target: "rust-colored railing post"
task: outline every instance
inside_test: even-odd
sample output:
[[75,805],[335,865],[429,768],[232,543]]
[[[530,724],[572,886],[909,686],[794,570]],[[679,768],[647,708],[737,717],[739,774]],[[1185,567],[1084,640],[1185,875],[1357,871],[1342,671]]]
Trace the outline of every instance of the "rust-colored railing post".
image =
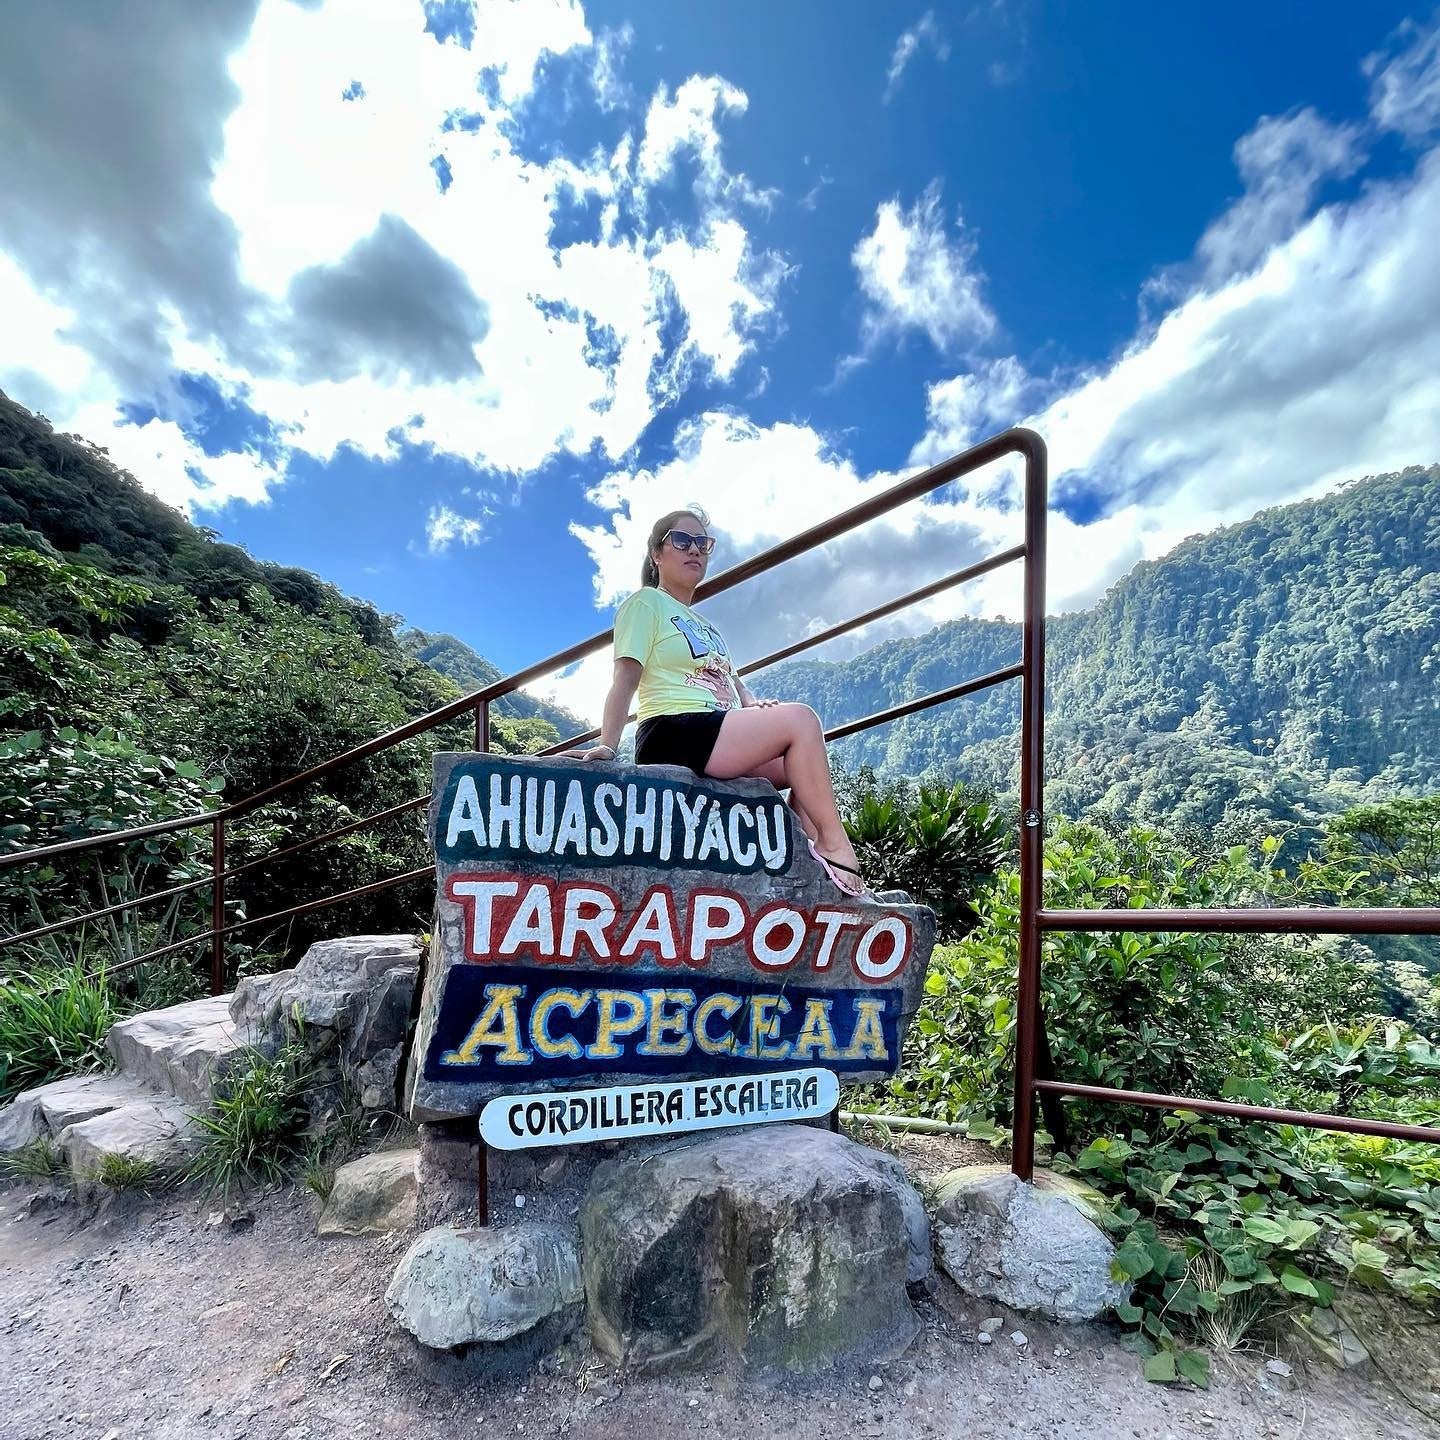
[[[488,1167],[488,1144],[481,1135],[478,1142],[477,1161],[477,1206],[478,1222],[481,1227],[489,1227]],[[475,750],[483,754],[489,751],[489,700],[482,699],[477,702],[475,713]]]
[[219,995],[224,992],[224,959],[225,955],[224,916],[225,825],[223,811],[213,820],[212,882],[211,995]]
[[1038,436],[1030,435],[1025,450],[1025,539],[1021,719],[1019,872],[1020,878],[1018,983],[1012,1169],[1021,1180],[1030,1181],[1034,1165],[1036,1052],[1039,1021],[1040,935],[1038,923],[1043,877],[1043,786],[1044,656],[1047,478],[1045,446]]

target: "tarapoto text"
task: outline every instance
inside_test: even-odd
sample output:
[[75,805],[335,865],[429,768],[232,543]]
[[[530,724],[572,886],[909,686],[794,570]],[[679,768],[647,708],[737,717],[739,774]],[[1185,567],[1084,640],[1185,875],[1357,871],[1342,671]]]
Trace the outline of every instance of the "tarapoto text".
[[753,913],[744,896],[722,888],[695,888],[679,906],[669,884],[655,883],[628,913],[616,891],[592,880],[557,880],[545,875],[458,872],[447,878],[443,893],[462,909],[462,946],[467,959],[476,962],[503,961],[568,966],[576,962],[634,965],[649,961],[664,967],[707,968],[716,949],[742,949],[754,970],[766,974],[805,969],[820,974],[851,971],[858,980],[871,984],[891,982],[903,971],[913,948],[913,933],[906,917],[869,908],[770,902]]

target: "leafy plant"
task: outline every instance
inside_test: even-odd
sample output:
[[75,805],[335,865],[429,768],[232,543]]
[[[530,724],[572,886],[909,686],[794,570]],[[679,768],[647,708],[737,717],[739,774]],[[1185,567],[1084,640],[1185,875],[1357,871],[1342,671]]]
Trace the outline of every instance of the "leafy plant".
[[20,1092],[61,1076],[102,1068],[105,1056],[104,1041],[109,1029],[120,1016],[111,987],[103,973],[92,979],[86,972],[82,953],[65,969],[41,970],[27,977],[16,974],[0,976],[0,1103],[10,1099]]
[[306,1054],[303,1041],[295,1039],[272,1055],[250,1048],[228,1079],[226,1093],[217,1097],[211,1111],[196,1118],[208,1134],[186,1169],[185,1178],[200,1181],[209,1192],[220,1188],[227,1196],[236,1186],[276,1184],[303,1149],[302,1135],[308,1120],[304,1097],[313,1077],[305,1072]]
[[923,784],[913,788],[902,783],[878,788],[871,773],[852,781],[846,795],[846,829],[872,889],[900,889],[935,910],[940,938],[954,940],[963,937],[979,919],[974,903],[981,889],[992,879],[1006,845],[1006,824],[987,796],[957,784],[948,788]]
[[142,1157],[109,1153],[102,1156],[95,1177],[99,1184],[113,1190],[132,1190],[153,1188],[163,1177],[159,1166],[152,1160]]
[[11,1178],[43,1179],[52,1177],[63,1172],[65,1168],[65,1161],[49,1136],[40,1136],[27,1144],[12,1151],[0,1154],[0,1176]]

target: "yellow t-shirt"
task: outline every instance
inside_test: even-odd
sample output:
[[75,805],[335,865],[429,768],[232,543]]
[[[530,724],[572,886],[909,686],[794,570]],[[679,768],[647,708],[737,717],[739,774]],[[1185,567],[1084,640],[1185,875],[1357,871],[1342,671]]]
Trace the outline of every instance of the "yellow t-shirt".
[[614,656],[639,660],[644,666],[637,691],[637,720],[643,721],[655,715],[733,709],[741,705],[735,674],[725,642],[718,631],[689,606],[655,586],[646,586],[628,598],[617,610],[614,628]]

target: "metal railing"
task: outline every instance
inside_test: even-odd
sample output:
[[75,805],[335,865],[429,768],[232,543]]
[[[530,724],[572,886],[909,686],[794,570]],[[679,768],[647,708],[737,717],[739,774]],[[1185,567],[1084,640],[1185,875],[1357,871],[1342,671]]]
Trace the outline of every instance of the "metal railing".
[[[1040,1010],[1041,936],[1070,931],[1222,932],[1440,935],[1440,908],[1170,909],[1052,910],[1043,909],[1043,759],[1047,460],[1044,442],[1032,431],[1016,428],[993,437],[721,573],[696,589],[695,601],[718,595],[988,464],[1014,454],[1024,461],[1024,542],[738,668],[741,674],[753,673],[1002,566],[1022,561],[1024,595],[1020,662],[826,730],[827,741],[839,739],[1013,679],[1021,681],[1019,873],[1019,940],[1012,1169],[1023,1180],[1033,1176],[1036,1101],[1045,1107],[1053,1134],[1061,1125],[1058,1101],[1065,1096],[1440,1143],[1439,1128],[1073,1083],[1038,1073],[1048,1056]],[[225,884],[235,876],[428,804],[427,793],[232,867],[226,863],[227,825],[257,808],[356,761],[392,748],[473,711],[476,751],[489,750],[490,708],[498,700],[611,644],[608,629],[343,753],[217,810],[0,856],[0,871],[202,826],[212,826],[211,875],[1,938],[0,950],[197,889],[211,888],[211,928],[111,967],[108,974],[209,942],[212,994],[224,991],[226,936],[422,879],[435,873],[431,865],[253,918],[225,920]],[[548,755],[597,737],[593,728],[540,751]]]
[[[211,896],[211,927],[107,967],[110,976],[200,945],[209,944],[211,993],[223,993],[226,983],[225,944],[236,933],[424,879],[435,873],[431,865],[250,918],[226,918],[226,884],[236,877],[428,804],[426,793],[236,865],[226,864],[227,838],[234,821],[348,765],[385,751],[473,713],[475,749],[489,750],[491,706],[509,694],[609,646],[614,632],[608,629],[349,750],[214,811],[88,836],[0,856],[0,870],[32,865],[206,826],[211,827],[211,874],[1,937],[0,951],[207,887]],[[695,601],[718,595],[1007,455],[1018,454],[1025,459],[1028,495],[1037,495],[1043,545],[1045,450],[1038,434],[1015,428],[881,492],[846,511],[720,573],[697,588]],[[742,675],[753,673],[1010,563],[1024,561],[1028,577],[1035,567],[1025,544],[1000,552],[845,621],[738,667]],[[1023,675],[1018,663],[830,729],[826,739],[835,740]],[[599,729],[590,729],[540,751],[545,756],[596,738]]]

